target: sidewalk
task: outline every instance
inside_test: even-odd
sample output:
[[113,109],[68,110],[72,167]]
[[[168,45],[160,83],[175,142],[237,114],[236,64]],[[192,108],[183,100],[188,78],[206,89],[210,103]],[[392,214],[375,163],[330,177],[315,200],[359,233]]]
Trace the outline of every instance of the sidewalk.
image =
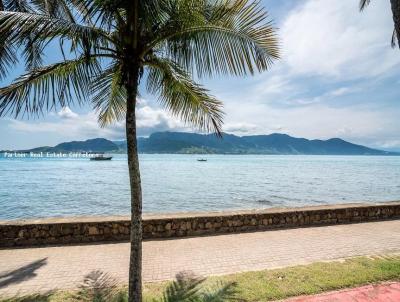
[[[268,269],[357,256],[382,254],[400,251],[400,220],[393,221],[282,230],[169,240],[145,241],[143,247],[143,278],[146,283],[171,279],[180,271],[189,270],[202,276],[236,273],[236,272]],[[74,288],[82,281],[84,276],[96,269],[108,273],[122,283],[126,283],[128,275],[129,243],[107,244],[0,250],[0,295],[11,294]]]

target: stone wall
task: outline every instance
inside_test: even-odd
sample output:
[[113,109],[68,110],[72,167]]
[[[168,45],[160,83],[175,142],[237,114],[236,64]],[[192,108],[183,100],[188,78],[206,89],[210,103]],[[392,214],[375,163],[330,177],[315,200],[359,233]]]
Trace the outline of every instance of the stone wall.
[[[341,205],[300,208],[226,212],[202,213],[190,213],[159,215],[145,215],[143,223],[143,235],[144,239],[172,238],[190,236],[209,235],[285,228],[352,223],[392,219],[400,219],[400,202],[392,202],[390,203]],[[27,246],[80,243],[129,240],[129,217],[79,217],[73,218],[48,219],[0,222],[0,247]]]

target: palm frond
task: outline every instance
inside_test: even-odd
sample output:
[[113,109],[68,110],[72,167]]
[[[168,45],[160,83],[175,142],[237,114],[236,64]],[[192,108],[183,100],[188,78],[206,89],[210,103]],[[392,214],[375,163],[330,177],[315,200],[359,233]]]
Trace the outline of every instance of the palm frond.
[[163,8],[165,0],[148,0],[144,1],[139,1],[139,13],[142,17],[143,27],[150,29],[149,33],[154,33],[158,31],[161,26],[168,20],[168,14]]
[[5,40],[0,46],[0,80],[4,79],[8,75],[11,70],[17,63],[18,62],[15,49],[13,45],[12,45]]
[[4,8],[5,11],[24,12],[32,12],[33,10],[28,0],[3,0],[3,4]]
[[[399,35],[397,34],[396,29],[394,29],[392,34],[391,43],[392,48],[395,48],[398,42],[398,37]],[[400,48],[400,43],[399,46]]]
[[126,302],[127,298],[125,294],[118,288],[118,283],[113,277],[108,274],[101,271],[93,271],[85,276],[83,283],[80,285],[79,289],[72,298],[73,301],[80,302]]
[[122,84],[122,77],[121,66],[114,64],[108,68],[99,76],[93,80],[92,90],[94,94],[92,101],[94,108],[98,114],[99,125],[103,127],[124,118],[126,113],[126,98],[127,96],[125,87]]
[[370,4],[370,0],[360,0],[359,7],[360,11],[362,11]]
[[65,0],[51,0],[53,1],[45,0],[31,0],[32,3],[36,9],[40,14],[48,15],[48,16],[60,19],[63,19],[72,23],[76,23],[76,22],[72,8],[69,2]]
[[84,23],[89,26],[94,26],[94,21],[90,18],[92,17],[90,13],[91,9],[91,7],[96,4],[94,3],[97,1],[85,0],[70,0],[66,2],[68,2],[68,6],[71,7],[71,11],[73,11],[77,13],[74,15],[74,19],[79,23],[79,22]]
[[206,280],[193,275],[193,274],[183,272],[176,275],[176,280],[169,284],[164,293],[163,292],[163,297],[161,302],[200,302],[199,297],[200,285]]
[[22,43],[24,46],[22,53],[23,57],[25,58],[26,66],[27,69],[30,70],[37,68],[39,68],[43,63],[43,51],[45,44],[43,41],[39,41],[35,39],[34,35],[31,35]]
[[219,302],[236,301],[237,299],[237,294],[236,283],[231,283],[223,284],[220,282],[216,284],[211,288],[209,288],[202,292],[201,302]]
[[100,271],[94,271],[89,274],[85,276],[84,280],[74,298],[80,301],[85,302],[93,302],[91,301],[105,302],[111,299],[114,293],[116,286],[116,282],[112,278],[105,274]]
[[109,31],[112,31],[114,27],[117,27],[117,22],[121,24],[125,25],[124,12],[125,14],[126,9],[131,7],[132,5],[130,1],[120,0],[110,0],[108,1],[101,1],[103,2],[98,1],[94,3],[91,7],[90,11],[92,18],[95,18],[95,22],[99,24],[100,27],[105,28]]
[[74,100],[80,103],[87,100],[90,96],[92,78],[98,75],[100,70],[100,63],[94,58],[90,58],[82,57],[75,60],[69,60],[32,70],[16,79],[13,83],[6,87],[0,89],[0,116],[7,114],[11,114],[17,117],[25,113],[36,115],[40,114],[45,110],[47,111],[59,107],[63,107],[72,104]]
[[107,33],[98,28],[74,23],[64,20],[34,13],[11,12],[7,11],[0,11],[0,38],[8,39],[9,43],[17,44],[24,40],[31,39],[33,42],[46,40],[49,41],[56,38],[66,38],[74,40],[85,49],[97,47],[101,45],[108,45],[110,39]]
[[[37,9],[44,14],[53,17],[59,17],[63,14],[59,13],[62,11],[67,14],[66,10],[68,8],[64,0],[51,1],[47,0],[34,0],[30,1],[22,0],[17,1],[13,0],[4,0],[5,4],[1,10],[26,13],[35,13]],[[21,38],[18,44],[23,47],[22,54],[25,60],[25,65],[28,70],[40,67],[43,62],[42,56],[43,54],[44,42],[36,39],[34,32],[32,30],[31,34]],[[13,40],[7,37],[7,44],[16,44]],[[0,68],[5,64],[0,61]],[[3,38],[7,36],[7,34],[3,34]],[[73,14],[69,11],[68,9],[68,14]],[[13,36],[10,32],[8,36]]]
[[167,57],[181,66],[186,70],[199,76],[211,76],[215,74],[230,74],[239,75],[252,74],[256,71],[260,72],[268,69],[274,61],[279,58],[279,45],[274,28],[266,13],[257,1],[247,0],[235,0],[228,3],[222,0],[214,1],[199,0],[200,4],[196,4],[192,1],[174,1],[189,3],[193,6],[188,7],[172,6],[169,12],[169,20],[161,26],[154,40],[149,44],[148,49],[154,48]]
[[110,33],[118,27],[117,23],[124,20],[123,16],[125,15],[124,6],[130,7],[130,1],[122,0],[105,0],[101,1],[83,0],[71,0],[67,2],[77,13],[77,17],[79,17],[80,22],[84,22],[88,25],[97,27],[102,29]]
[[160,102],[169,112],[178,117],[185,122],[202,130],[216,132],[219,136],[221,133],[221,127],[223,118],[222,103],[212,96],[208,94],[208,90],[197,84],[192,81],[189,74],[184,71],[174,62],[167,59],[154,58],[146,63],[148,68],[147,89],[149,93],[158,94]]

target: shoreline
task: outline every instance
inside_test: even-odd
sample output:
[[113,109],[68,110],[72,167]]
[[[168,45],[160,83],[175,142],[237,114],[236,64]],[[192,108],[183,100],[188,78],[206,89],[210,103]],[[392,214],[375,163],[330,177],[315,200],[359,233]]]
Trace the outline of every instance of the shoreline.
[[[279,213],[320,210],[333,209],[360,208],[372,206],[389,205],[400,203],[400,200],[392,200],[394,201],[368,202],[359,201],[361,202],[342,203],[319,205],[315,205],[292,207],[280,207],[241,209],[206,211],[185,211],[175,212],[153,213],[143,213],[142,216],[144,220],[149,219],[165,219],[210,217],[220,216],[222,217],[234,215],[247,215],[262,214]],[[45,217],[14,219],[0,219],[0,225],[15,224],[45,224],[79,222],[91,222],[114,221],[124,221],[130,219],[130,215],[120,215],[82,215]]]

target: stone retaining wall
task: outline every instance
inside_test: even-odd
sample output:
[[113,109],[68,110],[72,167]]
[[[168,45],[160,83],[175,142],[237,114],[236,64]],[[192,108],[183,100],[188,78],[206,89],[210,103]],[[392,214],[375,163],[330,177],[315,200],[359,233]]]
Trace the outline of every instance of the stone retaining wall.
[[[274,229],[362,222],[392,219],[400,219],[400,202],[392,202],[390,203],[341,205],[300,208],[226,212],[204,213],[190,213],[159,215],[145,215],[143,222],[143,239],[155,239],[243,232]],[[114,241],[124,241],[129,240],[129,229],[130,225],[129,217],[85,217],[16,221],[6,221],[0,222],[0,247],[27,246]]]

